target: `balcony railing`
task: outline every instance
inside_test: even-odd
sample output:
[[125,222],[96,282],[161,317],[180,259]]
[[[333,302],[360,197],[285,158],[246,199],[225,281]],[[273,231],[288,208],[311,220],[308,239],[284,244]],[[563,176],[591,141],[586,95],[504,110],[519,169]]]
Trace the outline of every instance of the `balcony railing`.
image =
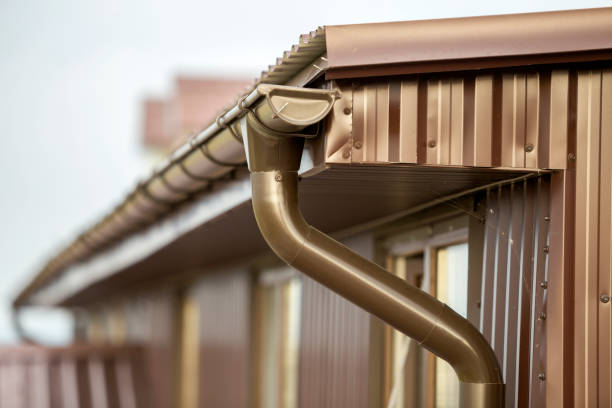
[[67,347],[47,347],[31,345],[0,348],[0,408],[137,408],[150,406],[147,396],[148,371],[145,366],[141,348],[136,346],[110,346],[74,345]]

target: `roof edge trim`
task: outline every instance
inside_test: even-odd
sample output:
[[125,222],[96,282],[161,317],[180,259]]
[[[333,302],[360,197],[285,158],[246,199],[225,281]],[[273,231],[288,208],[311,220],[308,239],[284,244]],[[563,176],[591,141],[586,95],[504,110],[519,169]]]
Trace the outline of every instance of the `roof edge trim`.
[[604,58],[609,60],[612,47],[612,8],[590,9],[488,16],[371,24],[326,26],[326,39],[330,70],[327,75],[328,79],[354,76],[366,76],[476,69],[557,62],[575,62],[579,56],[591,60]]

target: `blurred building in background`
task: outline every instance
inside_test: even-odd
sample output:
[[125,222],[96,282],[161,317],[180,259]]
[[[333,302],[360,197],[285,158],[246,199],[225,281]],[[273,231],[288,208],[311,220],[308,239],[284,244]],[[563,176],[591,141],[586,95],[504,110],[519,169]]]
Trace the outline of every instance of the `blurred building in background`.
[[167,97],[149,98],[144,102],[143,144],[150,149],[158,151],[161,156],[165,155],[185,142],[189,136],[193,135],[204,129],[210,121],[223,111],[223,107],[240,95],[252,84],[252,80],[242,80],[205,77],[196,77],[178,76],[175,81],[173,94]]
[[[15,310],[28,305],[63,306],[75,315],[75,346],[56,349],[26,346],[0,354],[0,406],[91,407],[448,407],[461,406],[554,407],[610,405],[612,369],[606,360],[612,353],[610,306],[612,218],[612,168],[607,161],[612,145],[612,9],[602,9],[318,28],[305,36],[245,91],[243,82],[179,77],[172,97],[145,102],[144,143],[166,152],[164,161],[105,216],[51,260],[15,299]],[[316,230],[299,223],[298,207]]]

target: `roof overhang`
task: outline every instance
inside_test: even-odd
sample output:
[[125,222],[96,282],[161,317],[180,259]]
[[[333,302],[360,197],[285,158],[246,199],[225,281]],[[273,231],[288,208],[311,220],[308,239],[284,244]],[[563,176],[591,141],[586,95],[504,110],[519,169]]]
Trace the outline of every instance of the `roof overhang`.
[[[132,292],[157,282],[169,283],[208,270],[214,270],[221,265],[230,266],[269,251],[257,227],[250,201],[250,182],[245,174],[240,174],[237,179],[220,185],[216,192],[186,205],[159,222],[135,234],[81,262],[74,263],[29,298],[29,303],[43,305],[76,306],[107,299],[120,291]],[[314,176],[303,179],[300,185],[300,200],[305,217],[320,230],[342,237],[373,226],[398,219],[419,209],[428,207],[492,184],[531,177],[534,173],[513,169],[499,169],[441,168],[422,166],[331,165]]]
[[[323,125],[320,137],[308,141],[303,159],[301,188],[303,211],[311,223],[327,232],[336,233],[360,225],[370,225],[469,191],[545,171],[566,169],[568,157],[573,78],[566,65],[584,53],[609,65],[612,46],[612,9],[590,10],[369,25],[329,27],[318,30],[305,37],[257,81],[256,85],[204,130],[174,152],[119,205],[54,258],[22,292],[14,304],[79,304],[116,289],[144,284],[149,278],[172,275],[178,270],[199,270],[266,251],[251,213],[249,181],[241,167],[245,159],[236,120],[266,98],[262,82],[309,87],[327,70],[327,78],[353,76],[352,81],[319,81],[317,86],[336,88],[341,95]],[[464,71],[480,67],[461,63],[486,59],[527,58],[523,65],[528,65],[557,54],[565,64],[539,70],[516,68],[502,72]],[[452,69],[462,71],[431,79],[428,75],[389,77],[383,75],[414,72],[392,70],[402,65],[423,73]],[[374,74],[377,78],[359,79]],[[439,68],[426,68],[433,63]]]

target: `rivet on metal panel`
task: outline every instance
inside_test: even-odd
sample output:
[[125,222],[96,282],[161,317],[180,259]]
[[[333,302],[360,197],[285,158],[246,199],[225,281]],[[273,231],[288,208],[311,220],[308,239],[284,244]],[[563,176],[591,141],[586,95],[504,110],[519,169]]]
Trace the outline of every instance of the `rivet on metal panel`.
[[600,297],[600,301],[605,304],[606,302],[607,304],[610,300],[610,296],[607,294],[601,294]]
[[576,154],[574,153],[569,153],[568,156],[568,160],[575,160],[576,158]]
[[545,312],[541,312],[539,315],[539,320],[546,320],[546,314]]
[[351,113],[351,108],[347,107],[345,109],[344,107],[343,113],[346,115],[350,115]]
[[538,379],[542,381],[545,381],[546,377],[544,373],[539,373],[538,375]]
[[428,143],[428,147],[431,148],[435,148],[437,144],[435,140],[430,140]]
[[274,178],[275,178],[275,181],[280,182],[282,181],[282,175],[279,173],[277,173]]
[[543,247],[543,252],[545,253],[549,253],[550,248],[548,245]]
[[527,152],[531,152],[535,149],[534,148],[533,144],[529,143],[525,145],[525,151]]
[[544,289],[547,289],[547,281],[543,281],[540,283],[540,287]]
[[344,159],[348,159],[349,158],[351,154],[349,149],[345,149],[343,152],[342,156]]
[[549,222],[551,220],[550,216],[545,216],[544,219],[544,221]]
[[355,149],[361,149],[362,145],[362,142],[358,141],[357,140],[354,144]]

